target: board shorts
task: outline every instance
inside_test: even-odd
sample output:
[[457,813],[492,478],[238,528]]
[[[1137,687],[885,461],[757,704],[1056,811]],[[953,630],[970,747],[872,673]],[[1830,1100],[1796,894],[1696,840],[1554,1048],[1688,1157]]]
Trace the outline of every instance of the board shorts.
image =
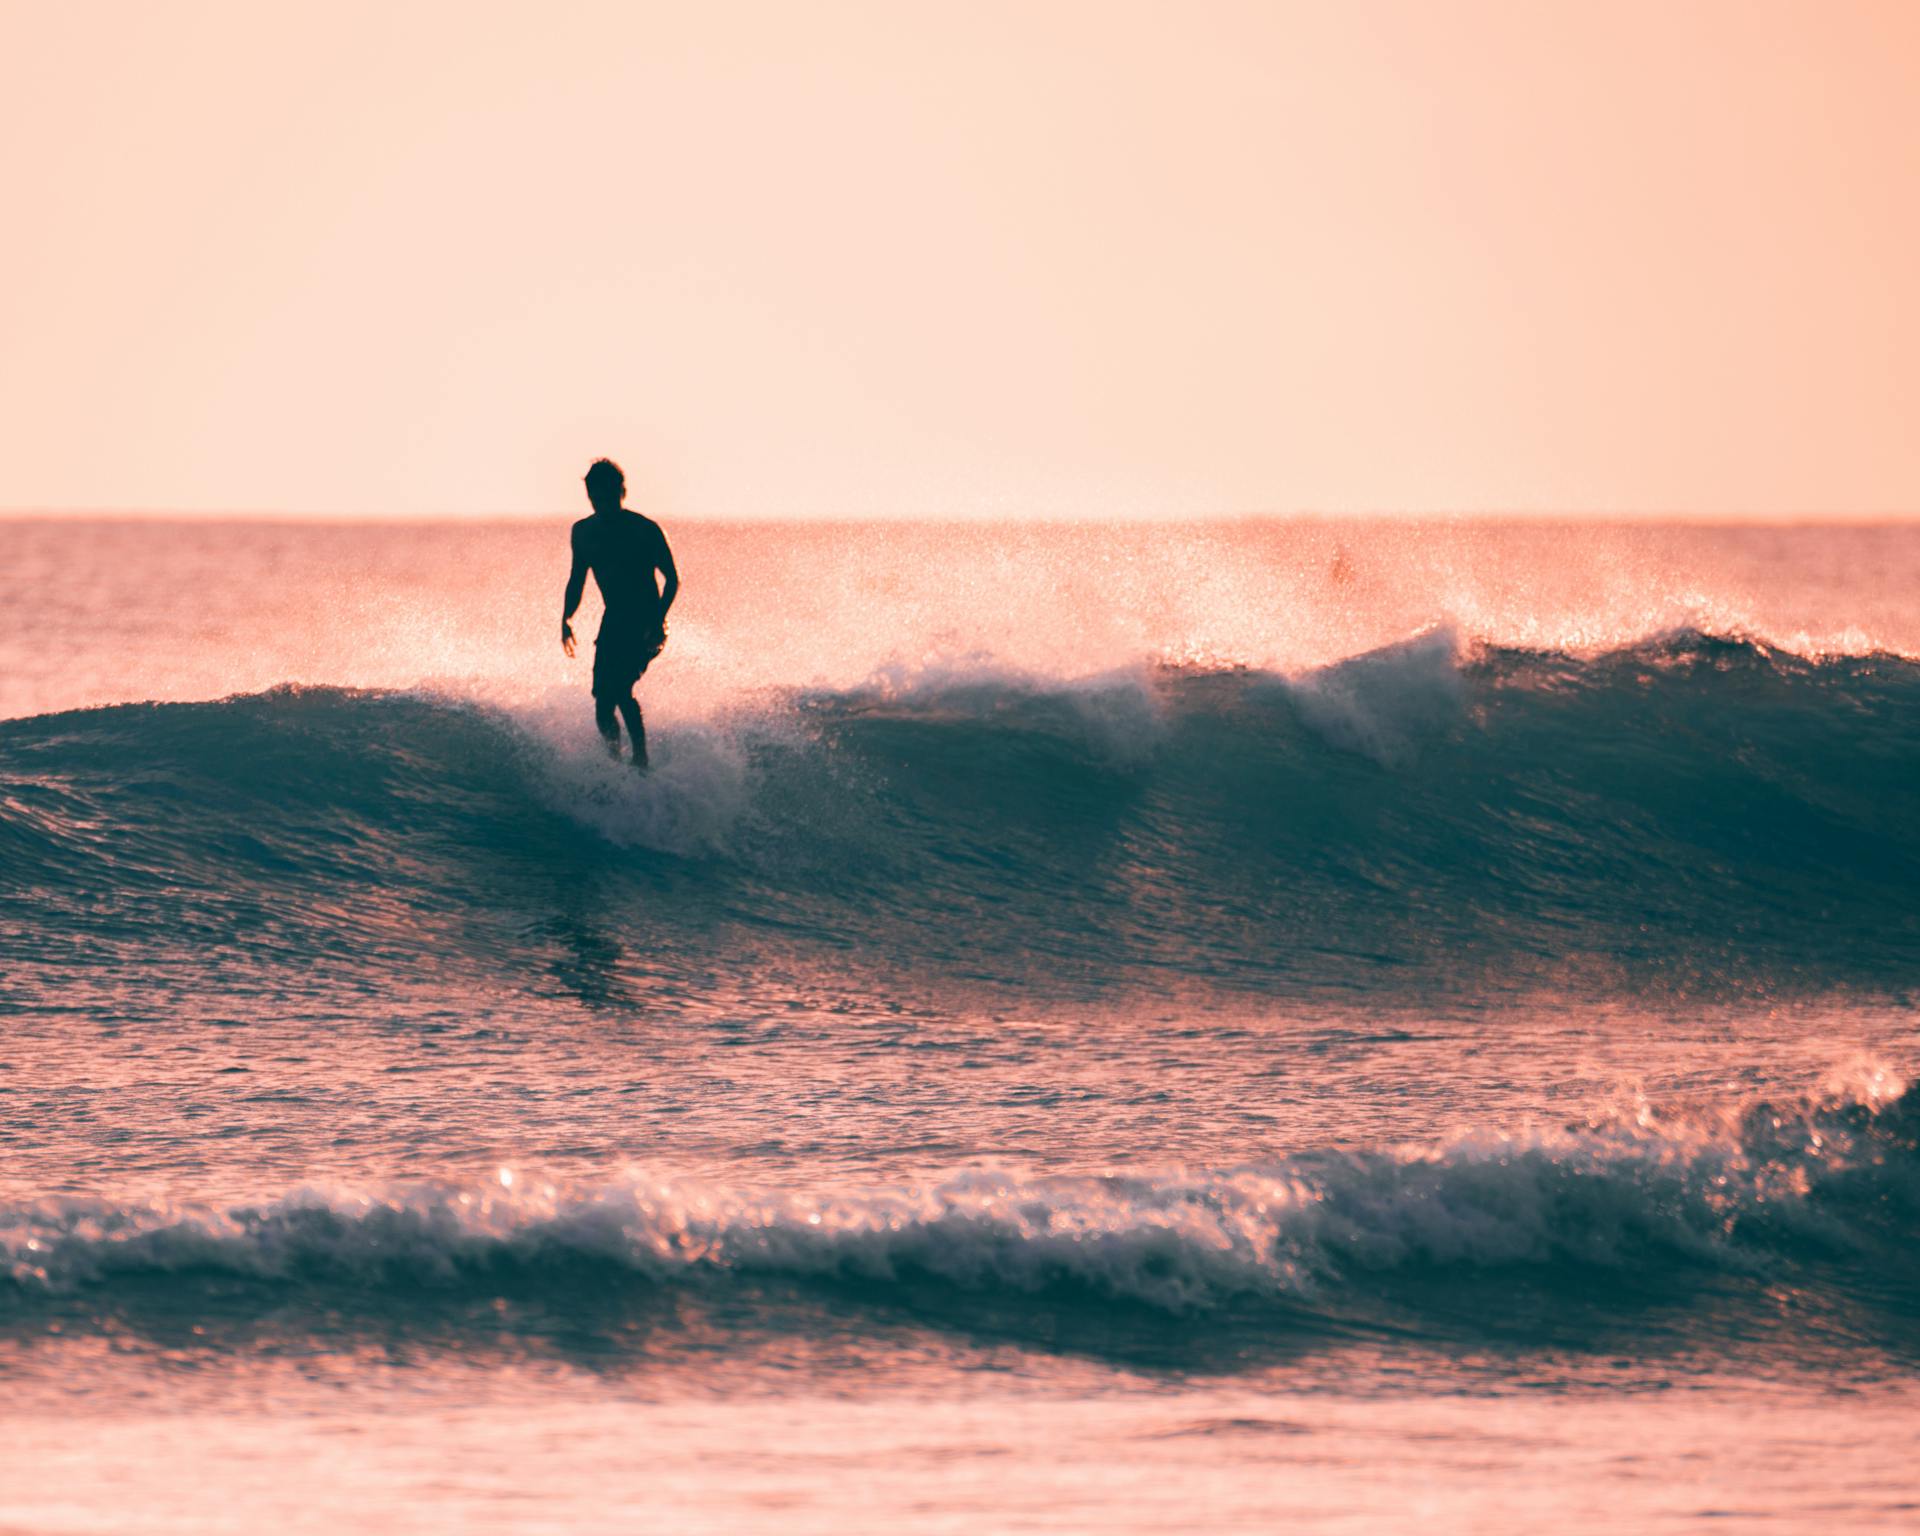
[[632,621],[609,615],[603,620],[597,636],[592,679],[592,693],[596,699],[616,700],[627,696],[650,663],[661,651],[665,642],[664,628],[656,621],[646,620]]

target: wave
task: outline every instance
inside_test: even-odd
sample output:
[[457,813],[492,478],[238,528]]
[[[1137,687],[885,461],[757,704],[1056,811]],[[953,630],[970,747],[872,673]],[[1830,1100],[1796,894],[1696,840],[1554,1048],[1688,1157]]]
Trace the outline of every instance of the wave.
[[330,1308],[378,1313],[398,1298],[469,1298],[582,1281],[641,1300],[664,1289],[732,1290],[783,1282],[887,1302],[1041,1301],[1134,1308],[1173,1317],[1258,1316],[1264,1308],[1350,1321],[1419,1303],[1421,1286],[1444,1283],[1447,1306],[1496,1279],[1531,1283],[1571,1305],[1608,1295],[1815,1292],[1920,1321],[1909,1255],[1920,1214],[1920,1117],[1897,1077],[1877,1067],[1825,1097],[1661,1113],[1639,1102],[1552,1131],[1478,1135],[1430,1146],[1317,1151],[1218,1169],[1044,1177],[983,1168],[895,1188],[753,1190],[635,1175],[589,1187],[556,1186],[505,1170],[485,1187],[438,1182],[298,1190],[258,1203],[212,1207],[51,1198],[0,1207],[0,1317],[65,1297],[156,1296],[190,1309],[213,1289],[242,1282],[276,1305],[311,1290]]
[[509,966],[538,964],[557,908],[577,908],[583,881],[606,921],[644,924],[662,977],[709,974],[714,955],[851,955],[924,973],[1071,992],[1191,981],[1267,992],[1537,984],[1909,988],[1920,938],[1920,664],[1890,656],[1803,658],[1739,638],[1683,633],[1594,657],[1471,646],[1435,634],[1299,677],[1243,669],[1151,667],[1070,682],[1007,673],[983,661],[878,676],[863,689],[755,695],[706,720],[655,722],[656,772],[642,780],[601,756],[578,699],[511,713],[430,695],[291,688],[204,704],[123,706],[0,723],[0,937],[26,984],[58,982],[62,966],[177,964],[184,949],[241,970],[331,956],[371,969],[416,967],[423,951]]

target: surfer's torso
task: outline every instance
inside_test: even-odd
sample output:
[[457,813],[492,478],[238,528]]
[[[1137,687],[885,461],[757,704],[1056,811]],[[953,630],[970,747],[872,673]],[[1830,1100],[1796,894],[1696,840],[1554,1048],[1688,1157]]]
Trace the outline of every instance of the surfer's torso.
[[639,629],[657,629],[662,626],[661,594],[655,573],[671,564],[662,529],[648,517],[625,509],[610,513],[596,513],[573,524],[572,547],[591,571],[605,605],[606,624]]

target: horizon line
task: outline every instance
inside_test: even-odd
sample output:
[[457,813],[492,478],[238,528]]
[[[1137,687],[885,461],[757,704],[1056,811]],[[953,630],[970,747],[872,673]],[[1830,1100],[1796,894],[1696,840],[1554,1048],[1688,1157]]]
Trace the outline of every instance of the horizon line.
[[[1822,510],[1636,510],[1604,509],[1422,508],[1353,510],[1234,510],[1176,513],[1034,511],[974,513],[794,513],[664,512],[657,515],[682,523],[754,525],[817,523],[824,524],[1172,524],[1258,522],[1464,521],[1546,523],[1561,521],[1768,527],[1869,527],[1920,523],[1920,508],[1900,511]],[[579,510],[455,512],[338,512],[120,507],[116,508],[0,508],[0,523],[92,522],[105,523],[280,524],[294,526],[494,525],[543,523],[591,515]]]

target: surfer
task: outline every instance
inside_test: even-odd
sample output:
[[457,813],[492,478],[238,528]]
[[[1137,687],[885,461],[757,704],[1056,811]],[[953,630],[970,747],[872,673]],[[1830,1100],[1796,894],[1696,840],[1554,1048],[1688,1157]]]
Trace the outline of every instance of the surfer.
[[591,569],[606,607],[596,641],[592,683],[597,726],[612,755],[619,757],[619,718],[625,720],[635,768],[646,768],[648,761],[643,716],[632,689],[666,641],[666,617],[679,588],[678,574],[664,534],[654,521],[624,507],[624,473],[612,460],[598,459],[585,474],[585,486],[594,514],[575,523],[571,531],[572,565],[566,589],[561,638],[567,657],[575,655],[575,640],[570,621],[582,598],[586,575]]

